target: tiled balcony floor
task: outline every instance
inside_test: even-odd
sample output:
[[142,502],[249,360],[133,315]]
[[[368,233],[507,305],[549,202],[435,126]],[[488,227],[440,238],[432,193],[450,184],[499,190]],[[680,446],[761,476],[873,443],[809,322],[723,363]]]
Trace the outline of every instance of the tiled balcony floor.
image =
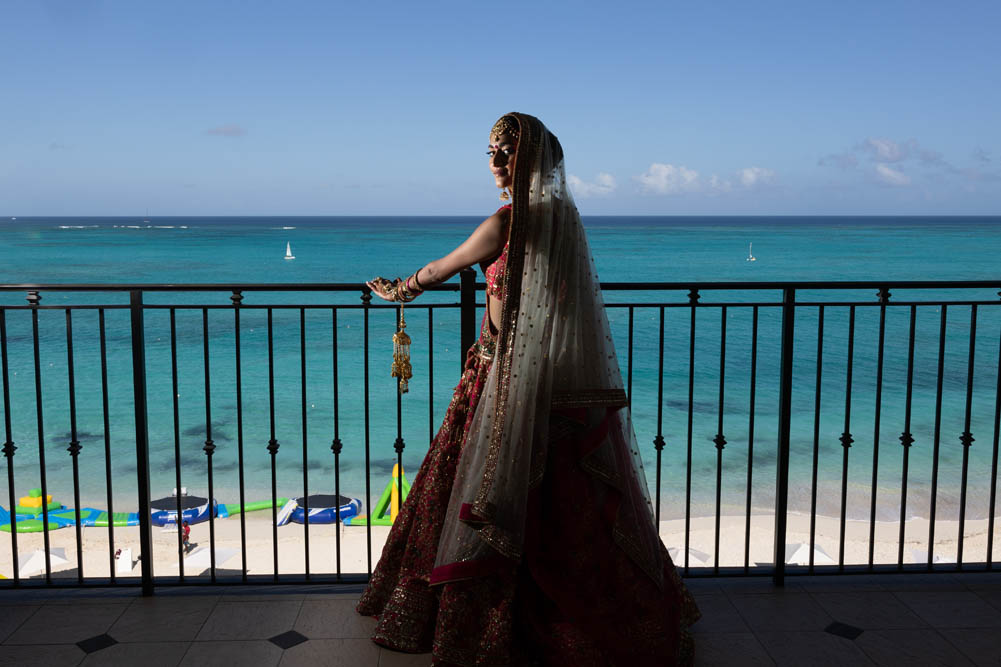
[[[0,591],[0,665],[226,665],[326,665],[398,667],[429,665],[429,656],[401,654],[380,649],[367,638],[375,622],[352,611],[362,587],[300,586],[161,588],[153,598],[141,598],[135,589]],[[705,615],[695,627],[698,665],[1001,665],[1001,572],[953,575],[790,577],[784,589],[774,589],[768,579],[700,579],[687,581]]]

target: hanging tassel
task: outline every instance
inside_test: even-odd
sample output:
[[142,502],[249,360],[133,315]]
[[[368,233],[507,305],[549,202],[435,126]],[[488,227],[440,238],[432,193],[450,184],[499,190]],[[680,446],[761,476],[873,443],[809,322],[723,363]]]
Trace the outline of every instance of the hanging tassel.
[[392,369],[391,373],[392,377],[399,378],[399,393],[403,394],[408,392],[408,382],[412,377],[412,368],[410,360],[410,351],[411,339],[405,331],[406,325],[403,312],[403,307],[401,303],[400,308],[399,329],[393,336],[394,349]]

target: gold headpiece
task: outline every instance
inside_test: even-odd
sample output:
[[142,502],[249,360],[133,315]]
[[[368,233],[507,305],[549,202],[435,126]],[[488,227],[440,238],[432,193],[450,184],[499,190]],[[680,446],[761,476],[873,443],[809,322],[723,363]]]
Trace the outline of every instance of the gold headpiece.
[[515,138],[519,138],[520,129],[516,117],[505,115],[498,120],[493,127],[490,133],[490,137],[498,137],[506,134]]

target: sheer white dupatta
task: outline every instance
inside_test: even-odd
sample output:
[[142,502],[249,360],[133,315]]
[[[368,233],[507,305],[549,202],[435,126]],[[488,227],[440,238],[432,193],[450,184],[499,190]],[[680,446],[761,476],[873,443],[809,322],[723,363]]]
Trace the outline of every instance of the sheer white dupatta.
[[507,266],[496,354],[461,454],[431,581],[435,584],[489,574],[501,558],[520,563],[523,554],[526,512],[530,490],[540,483],[546,466],[551,411],[564,408],[591,408],[593,414],[615,408],[608,434],[598,448],[581,463],[586,470],[621,491],[622,499],[614,528],[616,540],[658,584],[662,584],[662,548],[653,523],[653,516],[600,288],[584,230],[566,182],[562,148],[557,138],[535,117],[512,112],[520,127],[515,168]]

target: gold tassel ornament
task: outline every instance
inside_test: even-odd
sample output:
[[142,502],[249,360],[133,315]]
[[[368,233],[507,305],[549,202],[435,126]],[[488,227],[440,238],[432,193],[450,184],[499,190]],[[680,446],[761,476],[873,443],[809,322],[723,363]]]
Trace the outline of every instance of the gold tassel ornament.
[[402,303],[400,307],[399,330],[393,335],[394,350],[391,376],[399,379],[399,393],[403,394],[408,392],[408,382],[412,377],[412,368],[410,360],[410,351],[411,339],[405,331],[405,322]]

